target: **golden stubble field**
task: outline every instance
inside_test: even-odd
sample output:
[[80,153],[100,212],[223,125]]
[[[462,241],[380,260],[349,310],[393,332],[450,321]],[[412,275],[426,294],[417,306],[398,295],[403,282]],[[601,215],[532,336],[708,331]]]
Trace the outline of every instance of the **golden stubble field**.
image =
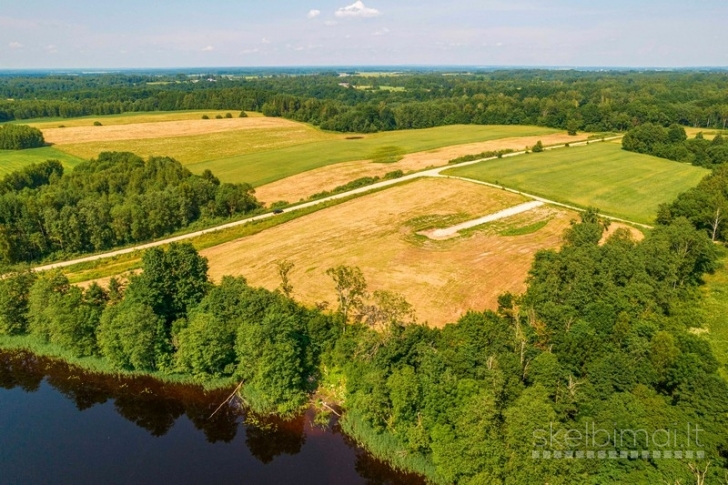
[[522,150],[535,144],[540,140],[546,146],[585,141],[590,135],[581,133],[576,136],[570,136],[565,133],[557,133],[548,135],[507,138],[482,142],[456,145],[432,150],[408,154],[396,163],[374,163],[369,160],[346,162],[319,168],[298,174],[279,181],[256,188],[256,196],[261,200],[268,203],[284,200],[293,203],[325,190],[330,190],[359,178],[366,177],[382,176],[391,171],[400,170],[404,172],[421,170],[431,167],[446,166],[448,161],[461,156],[505,149]]
[[45,140],[65,152],[84,159],[95,158],[102,151],[130,151],[144,158],[152,156],[172,156],[184,164],[248,153],[271,150],[328,139],[328,135],[307,125],[279,118],[251,117],[247,118],[178,120],[103,126],[84,126],[43,129]]
[[[417,180],[341,204],[245,238],[202,251],[209,260],[211,277],[217,281],[224,275],[244,275],[251,284],[273,289],[280,283],[274,262],[286,259],[296,264],[291,274],[295,297],[307,305],[325,301],[336,306],[332,280],[324,273],[328,268],[341,264],[361,267],[371,290],[385,289],[403,294],[416,309],[419,321],[438,326],[454,321],[470,309],[495,309],[497,296],[506,291],[521,292],[535,252],[541,249],[559,247],[563,231],[577,214],[549,207],[545,207],[471,231],[466,235],[446,241],[433,241],[414,233],[427,225],[427,221],[439,221],[442,228],[523,203],[526,199],[516,194],[462,181],[438,178]],[[502,236],[503,229],[533,225],[534,221],[547,221],[546,225],[533,233],[516,236]]]

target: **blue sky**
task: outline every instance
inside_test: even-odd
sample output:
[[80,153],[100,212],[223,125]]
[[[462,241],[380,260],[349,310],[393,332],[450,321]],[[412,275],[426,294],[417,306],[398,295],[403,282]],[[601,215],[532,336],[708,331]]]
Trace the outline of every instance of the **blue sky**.
[[570,0],[286,0],[127,0],[123,1],[85,0],[0,0],[0,69],[45,68],[77,68],[341,65],[431,65],[644,66],[728,66],[728,50],[725,45],[728,16],[728,1],[620,0],[593,2]]

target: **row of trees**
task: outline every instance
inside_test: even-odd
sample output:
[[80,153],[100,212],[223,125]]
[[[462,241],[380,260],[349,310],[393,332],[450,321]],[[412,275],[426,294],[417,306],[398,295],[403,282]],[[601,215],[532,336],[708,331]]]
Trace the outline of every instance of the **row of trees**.
[[0,127],[0,150],[19,150],[31,148],[36,148],[44,146],[45,142],[41,131],[35,128],[29,126],[8,124]]
[[221,183],[209,170],[199,176],[194,175],[175,160],[163,157],[152,157],[146,162],[132,153],[104,152],[96,159],[80,164],[70,173],[64,173],[62,166],[56,160],[32,165],[18,172],[7,175],[0,183],[0,257],[5,264],[36,261],[45,257],[61,257],[79,253],[101,250],[160,237],[200,221],[209,221],[248,213],[261,207],[250,185]]
[[682,162],[690,163],[694,165],[709,168],[715,167],[724,163],[728,162],[728,144],[720,133],[711,140],[706,140],[701,132],[693,139],[688,139],[685,129],[675,123],[667,128],[650,123],[646,123],[629,130],[623,138],[623,149],[630,151],[652,155],[659,157]]

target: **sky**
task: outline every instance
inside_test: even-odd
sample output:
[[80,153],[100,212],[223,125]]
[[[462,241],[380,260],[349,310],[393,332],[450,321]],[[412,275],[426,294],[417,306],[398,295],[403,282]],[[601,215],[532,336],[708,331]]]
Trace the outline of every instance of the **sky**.
[[728,28],[728,0],[613,0],[609,2],[566,0],[126,0],[0,0],[0,69],[145,68],[201,67],[445,65],[449,66],[672,67],[728,66]]

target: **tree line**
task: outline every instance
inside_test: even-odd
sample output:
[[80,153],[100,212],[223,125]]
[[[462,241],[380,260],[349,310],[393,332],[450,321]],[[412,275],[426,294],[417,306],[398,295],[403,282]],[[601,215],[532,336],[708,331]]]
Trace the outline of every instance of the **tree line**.
[[623,149],[630,151],[646,154],[707,168],[712,168],[722,164],[728,162],[728,144],[724,139],[721,134],[717,134],[712,140],[708,140],[699,132],[694,139],[688,139],[685,129],[677,124],[673,124],[666,128],[652,123],[646,123],[629,130],[623,138]]
[[[0,98],[11,100],[0,101],[0,121],[51,116],[68,117],[142,111],[197,109],[252,110],[314,124],[328,130],[347,132],[369,132],[430,127],[454,124],[517,124],[546,126],[573,131],[623,131],[644,123],[724,128],[728,122],[728,78],[721,72],[681,72],[663,73],[518,70],[449,75],[438,73],[411,73],[374,79],[355,75],[344,77],[328,72],[245,78],[217,76],[214,82],[181,80],[174,76],[167,78],[133,75],[56,76],[42,77],[0,77]],[[390,85],[402,90],[356,89],[363,85]]]
[[34,262],[49,257],[67,257],[74,254],[98,251],[161,237],[200,221],[207,222],[249,213],[261,207],[250,185],[222,183],[208,170],[200,176],[194,175],[175,160],[164,157],[153,157],[146,161],[130,153],[104,152],[96,159],[77,165],[72,172],[65,173],[59,161],[50,161],[31,165],[20,171],[7,175],[0,183],[0,259],[6,264]]

